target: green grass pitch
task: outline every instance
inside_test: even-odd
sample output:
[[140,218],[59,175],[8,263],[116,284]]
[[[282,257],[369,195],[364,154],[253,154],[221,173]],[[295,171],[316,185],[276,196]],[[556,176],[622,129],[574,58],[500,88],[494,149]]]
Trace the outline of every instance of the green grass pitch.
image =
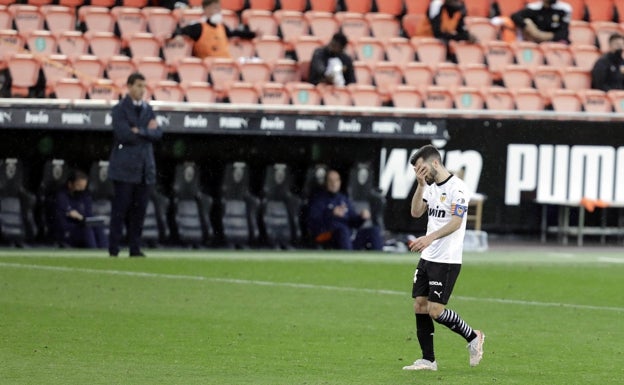
[[104,253],[61,250],[0,250],[0,384],[182,384],[344,385],[455,384],[622,384],[624,380],[624,254],[620,248],[512,249],[497,248],[485,253],[466,253],[462,272],[449,305],[472,326],[486,332],[485,356],[478,368],[469,367],[465,340],[437,323],[435,339],[438,372],[407,372],[400,369],[420,356],[410,295],[412,277],[418,254],[254,251],[150,251],[147,259],[107,258]]

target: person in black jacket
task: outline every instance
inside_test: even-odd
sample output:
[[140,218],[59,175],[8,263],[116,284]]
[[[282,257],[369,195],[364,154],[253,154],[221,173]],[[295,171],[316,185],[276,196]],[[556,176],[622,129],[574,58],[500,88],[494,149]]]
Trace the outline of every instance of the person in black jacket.
[[315,85],[320,84],[325,84],[341,86],[356,82],[352,58],[343,51],[348,44],[347,37],[341,33],[335,33],[328,45],[316,49],[313,53],[310,65],[309,82]]
[[460,41],[468,41],[474,44],[477,40],[476,37],[469,33],[465,26],[464,20],[467,15],[466,6],[462,0],[435,0],[430,3],[428,11],[428,17],[430,21],[433,35],[437,38],[447,42],[451,40]]
[[530,3],[524,8],[511,15],[511,18],[516,27],[521,29],[524,40],[532,41],[538,43],[549,41],[569,43],[569,26],[572,10],[571,6],[567,3],[554,0],[543,0],[543,1]]
[[151,186],[156,183],[156,167],[152,143],[160,140],[162,136],[162,131],[159,127],[153,110],[143,99],[146,87],[145,77],[139,73],[133,73],[127,78],[128,93],[112,110],[112,120],[114,139],[110,159],[108,175],[114,184],[114,197],[112,201],[109,241],[109,255],[115,258],[118,254],[123,227],[126,223],[130,257],[138,257],[145,256],[141,250],[141,238],[144,220]]
[[609,38],[609,52],[601,56],[595,63],[591,72],[591,88],[606,91],[614,89],[624,89],[624,59],[622,55],[624,47],[624,37],[618,33],[614,33]]

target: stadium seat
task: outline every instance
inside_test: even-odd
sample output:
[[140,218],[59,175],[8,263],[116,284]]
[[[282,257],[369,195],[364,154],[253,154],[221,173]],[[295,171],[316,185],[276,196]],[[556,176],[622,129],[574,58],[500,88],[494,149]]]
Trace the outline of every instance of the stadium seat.
[[276,6],[276,0],[249,0],[249,5],[251,9],[255,9],[262,10],[271,11],[275,10]]
[[372,36],[380,39],[385,40],[395,37],[399,37],[400,35],[401,28],[399,20],[394,15],[374,12],[365,15],[369,25]]
[[336,0],[310,0],[310,7],[312,11],[323,12],[328,12],[332,13],[336,12],[336,8],[337,2]]
[[399,85],[394,88],[391,94],[392,104],[393,102],[394,107],[401,108],[422,108],[423,106],[422,95],[419,87],[408,85]]
[[[466,27],[469,32],[474,35],[479,43],[486,43],[486,42],[498,40],[499,27],[491,23],[489,18],[485,17],[466,17]],[[468,14],[471,15],[470,11]]]
[[569,25],[569,39],[572,45],[596,45],[596,35],[594,30],[589,23],[581,20],[572,20]]
[[447,51],[445,44],[435,38],[423,38],[415,37],[410,40],[414,47],[417,55],[420,62],[433,65],[446,61]]
[[112,101],[117,101],[120,96],[120,92],[117,85],[113,81],[109,79],[98,79],[92,82],[91,82],[87,89],[87,92],[90,99]]
[[275,82],[284,84],[292,82],[297,82],[301,81],[301,74],[297,62],[293,60],[289,59],[283,59],[275,61],[273,68],[271,75],[272,80]]
[[582,101],[577,91],[562,89],[554,90],[550,96],[553,109],[557,112],[582,112]]
[[431,32],[427,36],[423,36],[422,28],[424,23],[428,23],[427,16],[423,13],[408,13],[402,17],[401,21],[401,25],[404,32],[407,37],[410,38],[421,36],[422,37],[432,37]]
[[231,247],[247,247],[257,242],[259,233],[257,220],[259,205],[259,200],[251,194],[249,185],[250,181],[250,171],[248,165],[243,162],[234,162],[226,165],[223,178],[221,185],[221,207],[222,231],[225,245]]
[[328,43],[334,34],[340,30],[340,26],[333,13],[324,12],[308,11],[305,16],[310,26],[311,35],[321,40],[322,44]]
[[456,59],[458,63],[463,65],[468,64],[483,64],[485,61],[484,50],[480,44],[475,44],[464,42],[459,42],[451,41],[449,44],[451,48],[450,48],[455,55]]
[[302,80],[307,80],[309,72],[310,63],[313,53],[315,49],[320,47],[324,44],[322,42],[319,38],[312,36],[302,36],[298,38],[295,44],[295,52],[299,66]]
[[485,50],[486,63],[492,72],[494,77],[500,76],[501,71],[508,65],[514,63],[514,51],[508,43],[504,42],[491,41],[484,45]]
[[151,93],[154,100],[172,102],[180,102],[184,101],[185,94],[183,89],[177,82],[169,80],[163,80],[153,84],[151,87],[152,88]]
[[533,77],[535,88],[540,91],[543,95],[547,95],[553,91],[559,89],[563,88],[563,84],[562,75],[560,69],[550,66],[538,66],[535,70]]
[[479,17],[488,18],[490,15],[490,9],[492,4],[492,0],[466,0],[465,2],[467,10],[467,15],[475,17]]
[[584,111],[594,113],[609,113],[613,112],[613,107],[611,101],[605,92],[598,90],[586,90],[580,93],[583,105]]
[[434,68],[434,81],[435,85],[444,87],[453,88],[460,87],[463,83],[463,77],[458,65],[454,63],[441,62],[436,66]]
[[210,84],[206,82],[190,82],[182,84],[183,89],[184,89],[187,102],[198,103],[216,103],[216,93]]
[[[156,57],[160,56],[161,43],[153,34],[144,32],[139,32],[131,35],[126,35],[127,39],[127,43],[133,58],[148,57]],[[190,53],[190,49],[185,52]]]
[[263,36],[254,40],[254,44],[256,56],[265,61],[269,62],[273,62],[277,60],[285,58],[286,47],[281,38],[277,36]]
[[125,7],[143,8],[148,6],[149,2],[149,0],[121,0],[121,5]]
[[371,215],[370,219],[362,225],[363,227],[378,226],[382,232],[384,228],[384,218],[385,198],[379,191],[376,185],[374,171],[370,163],[361,162],[355,164],[349,171],[348,181],[346,186],[347,192],[352,201],[354,207],[357,212],[367,209]]
[[493,80],[492,75],[486,65],[482,64],[469,64],[467,65],[460,65],[459,68],[462,74],[463,79],[466,86],[473,87],[488,87],[492,86]]
[[344,0],[344,3],[346,11],[349,12],[364,14],[372,11],[373,0]]
[[245,39],[236,38],[232,38],[229,42],[229,50],[231,58],[237,60],[244,59],[248,59],[254,57],[255,47],[253,41]]
[[373,68],[373,77],[374,83],[377,87],[378,91],[383,94],[391,93],[397,86],[403,83],[403,72],[400,66],[392,62],[378,62]]
[[622,0],[614,0],[614,5],[618,15],[620,23],[623,22],[624,22],[624,1]]
[[434,73],[432,69],[429,65],[419,62],[414,62],[412,63],[408,63],[403,70],[405,84],[419,87],[424,86],[433,85]]
[[260,94],[257,85],[247,82],[234,82],[228,86],[227,90],[227,94],[231,104],[259,104]]
[[5,69],[8,64],[9,57],[16,53],[21,52],[24,47],[24,40],[22,36],[20,36],[16,30],[0,30],[0,69]]
[[356,55],[355,59],[361,61],[368,63],[373,64],[384,60],[385,48],[383,44],[381,39],[370,37],[363,37],[355,42],[355,47]]
[[501,16],[509,16],[519,10],[525,7],[527,0],[496,0]]
[[59,5],[75,8],[77,8],[83,5],[84,4],[84,0],[59,0]]
[[41,66],[46,82],[46,96],[49,96],[53,91],[53,85],[60,79],[73,77],[73,69],[70,60],[66,55],[61,55],[56,54],[45,57],[41,62]]
[[260,103],[268,105],[286,105],[290,104],[290,94],[284,84],[280,83],[271,82],[267,82],[259,85],[259,89]]
[[316,88],[320,91],[322,100],[324,105],[329,106],[353,106],[353,101],[351,97],[351,94],[346,87],[336,87],[330,86],[320,85]]
[[299,225],[299,212],[302,201],[291,192],[292,180],[293,178],[287,165],[282,163],[278,163],[266,167],[262,192],[262,196],[260,206],[260,213],[262,232],[263,237],[269,247],[291,248],[298,244],[300,239],[301,233]]
[[522,65],[508,65],[503,69],[502,74],[502,80],[506,88],[512,89],[531,88],[533,85],[533,77],[532,68],[528,66]]
[[230,84],[240,80],[240,71],[237,63],[233,59],[218,58],[210,60],[209,71],[211,82],[213,86],[220,89],[225,88]]
[[176,9],[172,12],[176,18],[178,22],[179,27],[184,27],[192,23],[201,22],[205,15],[205,14],[202,8],[198,8],[192,7],[194,8],[188,8]]
[[114,32],[115,20],[114,16],[110,12],[108,8],[93,5],[89,6],[84,6],[80,7],[78,12],[79,20],[84,23],[89,32],[107,32],[111,33]]
[[238,29],[241,25],[240,24],[240,20],[239,16],[236,12],[228,10],[222,9],[221,12],[223,20],[223,22],[230,30],[234,30]]
[[208,79],[208,68],[205,62],[199,58],[193,57],[188,57],[180,60],[176,65],[176,69],[181,83],[184,84],[194,82],[206,82]]
[[583,20],[586,12],[585,5],[586,0],[565,0],[565,2],[569,4],[572,8],[571,19],[571,21],[578,21]]
[[33,212],[36,201],[34,195],[28,192],[24,186],[24,172],[22,162],[15,158],[6,158],[0,160],[0,240],[19,246],[23,246],[25,241],[34,237],[35,227]]
[[423,101],[425,108],[430,109],[449,109],[453,108],[453,103],[454,99],[453,94],[450,90],[445,87],[435,86],[429,86],[424,88],[424,96]]
[[509,89],[504,87],[495,86],[493,87],[487,87],[484,89],[485,95],[485,104],[488,110],[500,110],[507,111],[516,109],[515,108],[514,96]]
[[616,113],[623,113],[624,111],[624,90],[611,90],[607,92],[607,95],[611,102]]
[[13,17],[11,13],[10,13],[5,5],[0,5],[0,30],[8,30],[13,28]]
[[75,57],[87,54],[89,48],[89,44],[88,40],[84,37],[82,33],[78,31],[66,31],[57,36],[57,42],[58,48],[61,53],[70,57]]
[[377,9],[378,13],[383,14],[387,14],[396,17],[400,16],[404,11],[404,4],[403,0],[384,0],[382,1],[376,1]]
[[516,41],[511,46],[514,52],[514,56],[517,64],[534,68],[541,65],[544,65],[544,54],[539,44],[533,42],[525,41]]
[[579,91],[585,90],[591,88],[591,73],[587,70],[576,67],[565,67],[562,72],[562,78],[565,89]]
[[318,89],[312,84],[299,82],[300,83],[291,83],[286,85],[291,97],[291,104],[296,105],[300,105],[317,106],[321,105],[322,98],[320,93]]
[[357,84],[364,85],[373,85],[373,70],[371,64],[364,62],[360,61],[356,61],[353,63],[356,82]]
[[105,58],[120,54],[122,44],[120,39],[111,32],[88,32],[83,35],[89,43],[90,53],[101,58]]
[[576,67],[586,70],[591,70],[596,62],[600,56],[600,52],[595,45],[573,45],[570,47],[574,61]]
[[255,31],[259,31],[262,36],[276,36],[278,33],[278,24],[271,11],[260,10],[256,9],[246,9],[242,12],[241,17],[242,23],[249,26],[250,30]]
[[147,20],[145,16],[139,8],[122,6],[118,6],[111,9],[111,14],[115,20],[118,28],[121,35],[122,39],[128,39],[136,33],[147,33]]
[[45,18],[45,24],[48,30],[54,34],[59,34],[65,31],[75,30],[76,26],[76,13],[74,9],[66,6],[51,5],[40,8]]
[[202,192],[200,180],[200,171],[197,165],[193,162],[185,162],[175,167],[172,189],[172,201],[173,221],[175,225],[175,237],[181,244],[197,247],[209,242],[213,235],[212,226],[210,220],[210,211],[212,207],[212,200],[210,196]]
[[29,51],[34,54],[43,55],[49,55],[57,53],[57,44],[55,38],[50,31],[42,30],[37,30],[29,33],[26,41]]
[[542,95],[538,90],[531,88],[524,88],[522,89],[514,90],[513,94],[514,96],[514,100],[517,110],[522,111],[543,111],[545,106],[545,101]]
[[245,62],[239,64],[239,68],[242,81],[254,84],[264,83],[270,81],[271,78],[272,68],[271,64],[264,61],[254,60]]
[[281,9],[287,11],[293,11],[302,12],[306,11],[308,5],[308,1],[306,0],[280,0],[281,5]]
[[39,229],[38,233],[43,240],[49,242],[60,238],[58,233],[59,229],[55,221],[56,217],[56,194],[65,184],[68,176],[69,168],[68,164],[62,159],[49,159],[44,163],[41,181],[37,193],[37,199],[39,207],[37,219],[36,221]]
[[598,43],[598,46],[601,52],[605,53],[609,51],[609,47],[608,40],[612,34],[621,32],[618,24],[614,22],[606,21],[595,21],[591,23],[591,26],[595,32]]
[[359,107],[380,107],[383,102],[383,96],[378,92],[376,87],[371,85],[351,84],[347,88],[354,106]]
[[609,22],[614,21],[614,12],[615,8],[614,4],[614,0],[586,0],[585,4],[587,8],[590,22],[601,21],[605,21]]
[[385,46],[385,50],[388,61],[395,63],[403,67],[408,63],[415,61],[415,50],[414,48],[408,39],[401,37],[386,39]]
[[147,81],[148,85],[157,82],[161,80],[166,80],[168,72],[168,68],[165,62],[161,58],[157,57],[142,57],[144,58],[134,59],[138,72],[142,73],[145,77]]
[[129,75],[136,72],[136,65],[129,57],[121,55],[116,55],[118,56],[113,56],[108,59],[105,67],[107,78],[113,81],[115,84],[120,85],[126,84]]
[[15,26],[19,33],[24,35],[36,30],[44,30],[44,16],[40,11],[38,6],[22,4],[13,4],[7,7],[9,11],[12,15]]
[[567,44],[550,42],[545,42],[540,44],[540,47],[544,53],[544,57],[547,65],[558,67],[565,67],[573,65],[573,59],[572,54]]
[[9,57],[8,62],[8,67],[11,77],[11,95],[14,96],[25,97],[29,96],[29,88],[36,85],[39,77],[40,63],[33,54],[17,53]]
[[294,43],[299,36],[309,35],[310,31],[309,24],[303,13],[298,11],[287,10],[285,11],[276,11],[274,15],[278,22],[279,30],[284,41],[288,43]]
[[239,12],[242,11],[245,5],[245,0],[221,0],[220,3],[221,3],[221,7],[226,10],[230,10],[235,12]]
[[111,8],[116,5],[117,1],[118,0],[90,0],[91,5],[95,6],[106,7]]
[[58,99],[69,99],[73,100],[86,99],[87,89],[85,85],[81,80],[72,78],[64,78],[58,80],[52,84],[52,91]]
[[340,29],[350,42],[354,42],[364,37],[371,37],[371,29],[368,21],[364,14],[351,12],[339,12],[335,14],[336,19],[340,25]]
[[174,72],[176,63],[181,60],[192,56],[193,43],[191,39],[185,37],[183,38],[176,38],[167,40],[163,42],[161,46],[162,52],[165,62],[169,67],[170,72]]
[[406,8],[406,10],[408,14],[418,14],[425,15],[427,11],[429,4],[429,2],[420,0],[406,0],[404,1]]

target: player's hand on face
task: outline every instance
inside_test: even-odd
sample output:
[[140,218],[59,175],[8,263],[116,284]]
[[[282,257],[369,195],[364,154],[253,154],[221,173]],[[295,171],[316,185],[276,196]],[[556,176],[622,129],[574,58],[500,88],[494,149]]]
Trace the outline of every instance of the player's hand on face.
[[419,164],[421,165],[414,166],[414,168],[416,175],[417,180],[419,184],[424,186],[426,183],[426,179],[425,179],[428,172],[428,171],[427,167],[423,164]]

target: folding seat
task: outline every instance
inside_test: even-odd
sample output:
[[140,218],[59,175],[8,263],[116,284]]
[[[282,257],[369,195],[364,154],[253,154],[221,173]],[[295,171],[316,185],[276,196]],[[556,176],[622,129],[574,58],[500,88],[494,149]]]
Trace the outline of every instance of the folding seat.
[[209,71],[211,82],[215,88],[226,88],[230,84],[239,81],[240,77],[240,72],[238,64],[233,59],[218,58],[210,60]]
[[221,208],[222,230],[225,245],[231,247],[246,247],[257,242],[259,233],[257,220],[259,208],[259,199],[250,192],[250,171],[248,165],[242,161],[226,164],[223,179],[221,185]]
[[435,85],[444,87],[455,88],[461,86],[463,83],[463,77],[459,68],[456,64],[452,63],[441,62],[434,68],[434,81]]
[[5,30],[12,29],[13,27],[13,17],[11,13],[10,13],[5,5],[0,5],[0,30]]
[[414,48],[408,39],[401,37],[386,39],[385,48],[386,55],[388,61],[395,63],[403,67],[408,63],[414,62],[415,58],[415,50]]
[[88,31],[93,32],[107,32],[111,33],[114,32],[115,22],[115,18],[108,9],[109,8],[91,5],[89,6],[83,6],[79,8],[78,15],[80,21],[84,23]]
[[12,14],[13,20],[17,30],[20,34],[27,34],[36,30],[44,30],[44,16],[40,11],[38,6],[21,4],[13,4],[8,6],[8,11]]
[[89,43],[90,52],[97,57],[104,58],[120,54],[122,44],[120,39],[111,32],[87,32],[83,35]]
[[586,90],[582,92],[581,91],[580,95],[582,99],[583,106],[583,110],[587,112],[594,113],[609,113],[613,112],[613,107],[611,101],[605,92],[600,90]]
[[544,65],[544,54],[540,45],[536,43],[527,41],[520,41],[514,42],[511,46],[514,52],[515,59],[517,64],[526,66],[534,68],[540,65]]
[[12,79],[11,86],[11,92],[12,96],[25,97],[29,97],[29,88],[34,87],[37,83],[39,78],[40,62],[31,54],[17,53],[8,58],[8,68]]
[[104,7],[111,8],[115,6],[117,2],[117,0],[90,0],[91,5],[94,6]]
[[290,11],[305,12],[308,6],[308,1],[306,0],[280,0],[281,5],[281,9],[286,11]]
[[458,63],[463,65],[466,64],[481,64],[485,62],[485,57],[483,47],[479,44],[474,44],[466,42],[459,42],[451,41],[449,44],[451,48],[450,48],[454,53]]
[[[498,40],[499,27],[492,24],[489,18],[485,17],[467,17],[466,23],[466,27],[469,32],[476,37],[479,43],[486,43],[486,42]],[[470,11],[468,14],[471,15]]]
[[58,80],[52,84],[52,91],[58,99],[66,99],[75,100],[86,99],[87,93],[87,89],[85,85],[81,80],[72,78],[64,78]]
[[447,51],[445,44],[436,38],[416,37],[410,40],[414,47],[419,61],[427,64],[434,65],[438,63],[446,61]]
[[597,47],[594,45],[573,45],[570,47],[574,61],[576,67],[586,70],[591,70],[596,62],[599,58],[601,54]]
[[318,87],[319,92],[320,91],[322,100],[324,105],[329,106],[353,106],[353,101],[351,97],[351,93],[349,91],[346,87],[341,87],[327,86],[323,85]]
[[336,19],[340,25],[341,32],[346,36],[349,41],[354,42],[361,38],[371,36],[371,31],[370,26],[368,21],[363,14],[351,12],[339,12],[335,14]]
[[37,193],[37,199],[39,208],[36,220],[39,231],[40,238],[46,241],[50,241],[57,239],[55,218],[56,216],[56,194],[65,184],[68,176],[69,168],[68,164],[62,159],[49,159],[44,163],[41,181]]
[[220,1],[222,9],[226,10],[230,10],[235,12],[239,12],[242,11],[245,5],[245,0],[222,0]]
[[623,113],[624,111],[624,91],[622,90],[611,90],[607,92],[607,96],[611,102],[616,113]]
[[467,65],[460,65],[459,68],[462,74],[463,79],[466,86],[473,87],[488,87],[492,86],[493,80],[492,75],[486,65],[482,64],[469,64]]
[[208,79],[208,67],[204,61],[198,58],[194,57],[188,57],[180,60],[176,65],[176,71],[182,84],[194,82],[206,82]]
[[337,1],[333,0],[310,0],[310,5],[311,11],[320,12],[329,12],[334,13],[336,10]]
[[269,62],[273,62],[279,59],[285,58],[286,46],[279,37],[275,36],[264,36],[255,39],[254,42],[256,56],[265,61]]
[[46,95],[49,96],[53,91],[53,86],[58,80],[72,77],[74,71],[69,58],[65,55],[51,55],[41,62],[41,66],[46,82]]
[[84,1],[85,0],[59,0],[59,5],[75,8],[77,8],[83,5]]
[[423,98],[419,87],[407,85],[399,85],[394,88],[391,94],[392,104],[393,102],[394,107],[401,108],[423,108]]
[[524,88],[522,89],[518,89],[513,91],[515,106],[516,104],[516,110],[523,111],[543,111],[545,106],[545,101],[542,95],[538,90],[531,88]]
[[495,86],[493,87],[488,87],[484,89],[485,95],[485,104],[488,110],[504,110],[506,111],[515,109],[515,102],[513,93],[509,89],[504,87]]
[[106,72],[106,77],[114,82],[115,84],[120,85],[126,84],[128,78],[130,74],[136,72],[136,65],[130,58],[126,56],[117,55],[111,57],[107,60],[105,68]]
[[349,172],[347,187],[347,192],[353,203],[355,210],[359,212],[365,209],[369,211],[371,215],[370,220],[364,223],[361,227],[377,226],[383,233],[384,225],[385,198],[379,191],[376,184],[374,171],[370,163],[359,162],[352,166]]
[[402,17],[401,21],[401,25],[403,30],[405,34],[408,38],[419,37],[433,37],[432,33],[428,32],[426,36],[423,36],[424,32],[422,28],[424,24],[429,22],[425,13],[408,13]]
[[147,19],[140,9],[131,7],[117,6],[111,10],[111,14],[114,18],[122,38],[123,39],[127,39],[137,33],[143,33],[147,32]]
[[373,0],[344,0],[345,7],[347,12],[350,12],[364,14],[372,11]]
[[271,11],[275,10],[276,6],[276,0],[249,0],[249,4],[251,9],[253,9]]
[[547,65],[554,66],[559,68],[573,65],[573,59],[572,54],[567,44],[550,42],[545,42],[540,44],[540,47],[544,53],[544,55]]
[[59,34],[65,31],[75,30],[76,26],[76,13],[74,9],[66,6],[51,5],[40,8],[45,18],[45,24],[48,30],[54,34]]
[[153,99],[158,101],[175,102],[183,102],[185,95],[184,91],[180,85],[177,82],[169,80],[163,80],[153,84],[151,87],[152,88],[151,92]]
[[566,0],[565,2],[569,4],[572,8],[571,19],[571,21],[576,21],[583,20],[586,11],[585,8],[585,4],[586,0]]
[[368,63],[360,61],[356,61],[353,63],[356,82],[357,84],[364,85],[372,85],[373,79],[373,71],[371,65]]
[[533,85],[533,75],[532,68],[528,66],[520,65],[508,65],[503,69],[502,74],[502,79],[505,86],[510,89],[531,88]]
[[[131,53],[132,57],[136,58],[143,57],[156,57],[160,56],[161,43],[153,34],[144,32],[138,32],[130,35],[126,35],[127,39],[127,43]],[[190,49],[188,52],[190,53]]]
[[391,15],[395,17],[400,16],[404,11],[404,0],[385,0],[381,1],[376,1],[377,9],[378,14],[387,14]]
[[384,96],[379,92],[375,86],[369,85],[354,84],[350,84],[347,88],[354,106],[359,107],[381,107],[384,101]]
[[57,45],[55,37],[53,36],[51,32],[43,30],[37,30],[29,33],[26,41],[29,51],[34,54],[49,55],[57,53]]
[[454,95],[454,100],[455,108],[459,110],[483,110],[485,107],[485,98],[482,92],[476,87],[460,87],[455,90]]
[[435,86],[429,86],[424,88],[424,96],[423,101],[425,108],[430,109],[449,109],[453,108],[453,104],[454,98],[453,94],[450,90],[445,87]]
[[239,16],[236,12],[228,10],[222,9],[221,11],[223,22],[230,30],[235,30],[239,28],[240,26],[240,20]]
[[563,83],[562,76],[561,72],[559,68],[555,68],[551,66],[538,66],[535,70],[533,77],[535,88],[541,92],[545,95],[547,95],[554,90],[563,88]]
[[269,63],[262,61],[255,61],[242,62],[239,66],[242,81],[247,82],[254,84],[262,83],[270,81],[272,71],[272,67]]
[[624,1],[622,0],[614,0],[614,5],[618,15],[620,23],[623,22],[624,22]]
[[120,97],[120,91],[113,81],[108,79],[98,79],[91,82],[87,90],[88,95],[89,99],[96,100],[117,101]]
[[229,42],[229,49],[231,58],[236,60],[252,58],[255,54],[255,47],[253,41],[245,39],[233,38]]
[[309,35],[310,29],[308,21],[302,12],[289,10],[283,10],[281,11],[276,11],[274,15],[278,22],[280,32],[284,42],[290,43],[294,43],[300,35]]
[[300,105],[317,106],[321,105],[322,98],[319,90],[313,85],[308,83],[291,83],[286,85],[291,97],[291,104],[296,105]]
[[274,82],[280,83],[284,84],[292,82],[297,82],[301,81],[301,74],[298,65],[296,61],[291,59],[282,59],[276,61],[273,66],[271,76]]
[[278,32],[278,24],[271,11],[260,10],[254,9],[245,9],[241,15],[241,19],[244,24],[249,26],[250,30],[255,31],[259,31],[262,36],[268,35],[269,36],[276,36]]
[[161,58],[157,57],[142,57],[144,58],[134,59],[136,67],[138,72],[142,73],[145,77],[149,86],[150,82],[151,83],[157,82],[161,80],[166,80],[168,72],[168,68],[165,62]]
[[19,246],[23,246],[24,242],[33,238],[35,230],[35,225],[33,211],[36,201],[35,196],[27,191],[24,185],[24,172],[22,162],[15,158],[8,158],[0,160],[0,239],[5,242],[9,242]]
[[0,30],[0,69],[6,68],[8,64],[9,57],[16,53],[21,52],[24,47],[24,41],[23,37],[19,35],[17,31],[13,30]]
[[281,83],[268,82],[262,84],[259,86],[260,90],[260,103],[268,105],[286,105],[290,104],[290,95],[286,87]]
[[504,67],[514,62],[514,54],[513,50],[509,44],[504,42],[497,42],[493,41],[485,44],[485,54],[486,62],[495,77],[499,76]]
[[233,82],[227,89],[227,93],[229,100],[231,104],[259,104],[260,94],[256,85],[252,83],[246,82]]
[[301,235],[301,231],[299,225],[299,213],[301,204],[301,200],[291,192],[292,180],[293,178],[287,165],[282,163],[277,163],[266,167],[262,191],[262,197],[260,203],[261,232],[264,239],[268,246],[272,247],[291,248],[299,243]]
[[149,2],[148,0],[121,0],[121,5],[125,7],[131,7],[138,8],[140,9],[148,6]]
[[168,39],[173,33],[177,26],[177,19],[170,10],[162,7],[147,7],[140,9],[146,21],[146,30],[155,36],[160,39]]
[[550,96],[553,109],[557,112],[582,112],[582,102],[581,98],[576,91],[563,89],[559,89],[552,92],[551,96]]
[[431,85],[433,84],[434,73],[431,67],[425,63],[417,62],[408,63],[403,70],[403,75],[405,80],[405,84],[420,87]]
[[57,36],[57,43],[60,53],[67,55],[69,57],[74,57],[84,55],[88,53],[89,43],[87,39],[83,35],[80,31],[66,31]]
[[373,38],[374,37],[385,40],[395,37],[399,37],[400,35],[401,28],[399,20],[393,15],[384,13],[373,12],[367,14],[365,16],[368,21]]
[[196,103],[216,103],[216,93],[210,84],[206,82],[190,82],[182,84],[183,89],[184,89],[187,102]]
[[295,52],[300,68],[301,76],[303,80],[307,80],[309,72],[310,63],[314,50],[322,46],[323,44],[321,40],[317,37],[313,36],[300,36],[297,40],[295,44]]
[[596,36],[595,32],[590,23],[580,20],[572,20],[569,25],[569,39],[572,45],[596,45]]
[[355,49],[356,53],[355,58],[356,60],[361,61],[372,64],[379,62],[384,60],[385,51],[384,46],[381,40],[377,38],[369,37],[363,37],[355,42]]
[[565,89],[579,91],[589,89],[591,88],[591,75],[590,71],[576,67],[565,67],[562,72],[562,78]]
[[198,8],[192,7],[194,8],[187,8],[177,9],[172,12],[176,18],[178,22],[179,27],[183,27],[196,22],[201,22],[205,15],[205,14],[202,8]]
[[467,14],[471,16],[478,17],[488,18],[490,15],[490,10],[492,2],[491,0],[466,0],[465,2],[467,10]]
[[310,26],[311,35],[321,40],[322,44],[328,43],[333,35],[340,30],[340,25],[333,13],[324,12],[308,11],[305,16]]
[[406,10],[408,14],[418,14],[425,15],[427,11],[429,4],[430,3],[425,1],[419,0],[406,0],[404,1],[406,8]]
[[510,16],[514,13],[525,7],[526,3],[531,1],[523,0],[495,0],[501,15],[504,16]]
[[[108,170],[109,162],[105,160],[101,160],[92,163],[89,172],[89,180],[88,189],[92,198],[92,204],[93,214],[96,216],[104,216],[106,219],[106,223],[109,223],[111,216],[112,200],[114,196],[114,186],[112,181],[108,177]],[[106,237],[108,237],[109,231],[108,226],[104,226],[104,232]]]
[[600,48],[601,52],[605,53],[609,51],[609,47],[608,40],[611,35],[615,33],[620,33],[620,29],[618,24],[614,22],[608,21],[591,21],[591,26],[595,32],[598,43],[598,47]]
[[373,75],[374,83],[380,93],[390,93],[399,85],[403,83],[403,72],[400,66],[392,62],[379,62],[374,66]]
[[610,22],[614,20],[614,0],[586,0],[585,4],[587,8],[590,22],[601,21],[605,21]]
[[83,79],[103,78],[104,72],[104,66],[100,59],[96,56],[92,55],[82,55],[72,59],[72,63],[76,77]]

